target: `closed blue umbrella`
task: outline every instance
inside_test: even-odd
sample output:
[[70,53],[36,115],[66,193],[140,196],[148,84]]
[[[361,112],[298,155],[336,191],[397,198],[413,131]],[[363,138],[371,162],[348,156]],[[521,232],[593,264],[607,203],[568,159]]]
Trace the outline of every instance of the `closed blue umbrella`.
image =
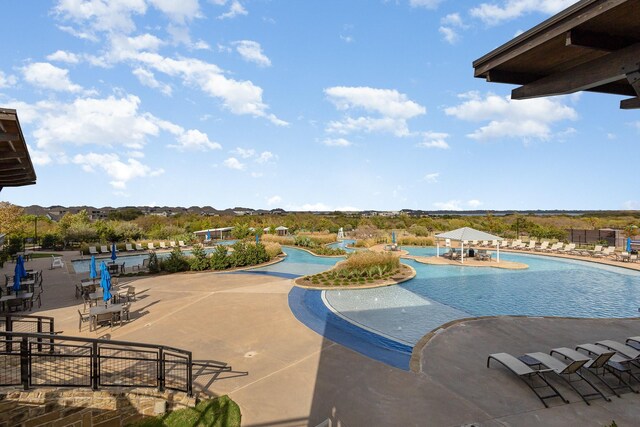
[[96,266],[95,256],[91,256],[90,267],[90,277],[91,279],[95,279],[97,277],[97,273]]
[[392,243],[395,244],[396,242],[396,236],[394,230],[392,233]]
[[256,243],[259,243],[260,242],[260,238],[258,234],[257,235],[256,233],[255,238]]
[[211,240],[211,234],[209,230],[207,230],[206,236],[206,240]]
[[21,276],[22,275],[19,263],[16,260],[16,266],[14,272],[14,278],[13,289],[16,293],[20,290],[20,286]]
[[25,268],[24,265],[24,260],[21,255],[19,255],[16,261],[16,269],[20,268],[19,269],[20,278],[25,278],[27,277],[27,273]]
[[101,278],[100,285],[103,289],[103,300],[106,302],[110,300],[112,296],[110,292],[111,284],[111,277],[106,265],[103,260],[101,264]]
[[111,258],[114,263],[117,257],[116,252],[116,247],[115,243],[112,243],[111,254]]
[[627,238],[627,243],[626,250],[627,252],[631,252],[632,249],[631,244],[631,238],[629,238],[631,237]]

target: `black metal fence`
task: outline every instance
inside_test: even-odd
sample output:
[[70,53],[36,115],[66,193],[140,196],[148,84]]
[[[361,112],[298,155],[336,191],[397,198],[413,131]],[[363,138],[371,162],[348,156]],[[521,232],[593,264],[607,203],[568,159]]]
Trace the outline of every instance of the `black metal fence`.
[[0,386],[21,386],[27,389],[40,386],[63,387],[89,387],[96,390],[102,387],[145,387],[156,388],[161,391],[168,389],[182,391],[192,395],[192,373],[193,361],[191,352],[166,346],[118,341],[63,336],[25,332],[10,332],[0,331]]

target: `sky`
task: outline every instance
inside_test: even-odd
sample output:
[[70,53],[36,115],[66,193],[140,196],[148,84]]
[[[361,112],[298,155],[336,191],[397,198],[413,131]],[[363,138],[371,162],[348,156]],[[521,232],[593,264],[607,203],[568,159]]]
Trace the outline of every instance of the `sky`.
[[508,98],[513,86],[489,83],[474,78],[471,62],[570,5],[573,0],[306,0],[87,0],[27,1],[9,0],[5,5],[0,35],[5,42],[0,70],[0,107],[16,109],[38,178],[35,186],[2,189],[0,199],[14,204],[120,206],[131,205],[241,207],[294,210],[503,209],[640,209],[639,177],[630,175],[627,163],[638,164],[640,120],[636,112],[619,110],[619,96],[586,93],[521,101]]

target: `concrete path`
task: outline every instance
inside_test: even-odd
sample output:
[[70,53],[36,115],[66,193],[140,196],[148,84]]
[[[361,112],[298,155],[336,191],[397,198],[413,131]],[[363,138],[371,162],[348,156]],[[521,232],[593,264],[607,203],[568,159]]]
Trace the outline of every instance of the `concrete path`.
[[[269,276],[245,274],[190,273],[157,276],[131,280],[140,298],[132,306],[132,321],[120,327],[104,327],[95,332],[78,332],[78,311],[83,305],[74,297],[74,286],[82,277],[61,269],[47,270],[50,260],[33,260],[27,267],[44,268],[43,307],[34,309],[33,314],[55,316],[57,329],[66,335],[98,337],[162,344],[192,350],[196,359],[221,361],[232,365],[234,372],[217,376],[209,374],[196,376],[196,391],[209,395],[228,394],[241,405],[244,426],[314,426],[329,418],[343,427],[366,426],[550,425],[605,425],[615,419],[619,426],[635,425],[640,417],[640,396],[628,393],[610,403],[599,400],[588,406],[569,390],[565,391],[572,404],[553,403],[552,409],[546,409],[524,384],[500,367],[485,368],[486,356],[494,352],[523,353],[608,338],[617,339],[640,334],[640,322],[636,320],[588,320],[505,318],[476,320],[457,324],[438,334],[420,350],[421,362],[419,372],[406,372],[386,366],[325,339],[297,321],[289,309],[287,299],[292,281]],[[13,264],[7,264],[2,272],[12,271]]]

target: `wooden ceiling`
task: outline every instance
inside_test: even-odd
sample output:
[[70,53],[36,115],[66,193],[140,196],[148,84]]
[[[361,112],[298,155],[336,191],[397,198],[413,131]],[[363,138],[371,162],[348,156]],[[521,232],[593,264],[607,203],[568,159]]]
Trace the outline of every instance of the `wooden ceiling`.
[[12,187],[36,184],[36,175],[29,154],[27,147],[18,119],[16,110],[10,109],[0,108],[0,190],[4,187]]
[[484,56],[473,63],[475,77],[483,78],[490,82],[522,85],[512,91],[512,99],[525,99],[587,91],[615,94],[627,97],[620,102],[620,109],[640,108],[640,0],[582,0]]

